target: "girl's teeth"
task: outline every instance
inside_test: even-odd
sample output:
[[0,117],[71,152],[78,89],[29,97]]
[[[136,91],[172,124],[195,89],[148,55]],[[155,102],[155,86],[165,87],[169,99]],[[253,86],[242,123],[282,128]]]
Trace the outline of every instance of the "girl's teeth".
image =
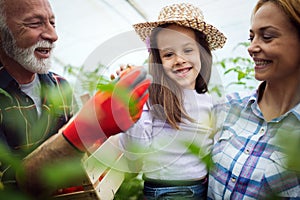
[[188,67],[187,69],[177,70],[176,73],[185,73],[189,71]]

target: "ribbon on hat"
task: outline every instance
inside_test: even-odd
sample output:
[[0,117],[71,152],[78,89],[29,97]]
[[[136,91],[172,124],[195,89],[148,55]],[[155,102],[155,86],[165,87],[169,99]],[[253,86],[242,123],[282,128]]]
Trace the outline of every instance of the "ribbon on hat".
[[151,37],[147,37],[145,41],[148,52],[149,54],[151,51],[150,38]]

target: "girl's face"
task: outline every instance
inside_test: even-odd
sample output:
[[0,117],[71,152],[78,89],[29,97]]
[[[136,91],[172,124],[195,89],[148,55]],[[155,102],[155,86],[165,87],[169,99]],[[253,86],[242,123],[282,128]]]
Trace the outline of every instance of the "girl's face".
[[285,13],[273,3],[268,2],[261,6],[254,15],[252,21],[252,25],[250,31],[250,37],[251,43],[248,49],[249,54],[253,59],[255,63],[255,78],[262,81],[264,80],[275,83],[283,83],[284,81],[289,79],[298,80],[300,72],[300,39],[297,30],[291,23]]
[[182,88],[187,89],[195,89],[196,78],[200,72],[201,66],[200,56],[199,45],[196,41],[194,31],[191,29],[176,25],[171,25],[166,28],[162,29],[157,35],[157,46],[159,50],[160,57],[162,61],[163,68],[165,72],[170,78],[178,83]]

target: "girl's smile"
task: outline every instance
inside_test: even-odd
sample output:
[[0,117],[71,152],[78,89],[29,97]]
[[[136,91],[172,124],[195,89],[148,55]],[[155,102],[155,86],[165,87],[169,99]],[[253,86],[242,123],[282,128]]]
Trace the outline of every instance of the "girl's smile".
[[200,52],[199,45],[196,41],[195,34],[192,29],[179,26],[174,24],[167,27],[163,29],[158,33],[157,38],[157,44],[159,51],[163,67],[166,74],[168,76],[179,84],[182,88],[189,89],[195,89],[196,79],[201,69]]

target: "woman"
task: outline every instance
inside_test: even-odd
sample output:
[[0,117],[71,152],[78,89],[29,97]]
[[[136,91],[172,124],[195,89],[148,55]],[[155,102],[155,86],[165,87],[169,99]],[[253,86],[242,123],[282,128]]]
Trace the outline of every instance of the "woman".
[[[295,137],[299,144],[300,132],[300,0],[259,0],[253,11],[250,38],[249,55],[253,58],[255,65],[255,78],[262,82],[255,93],[248,96],[237,94],[229,95],[227,104],[222,108],[226,115],[222,129],[219,133],[213,151],[213,160],[216,167],[210,172],[208,195],[210,199],[261,199],[270,198],[275,196],[298,199],[300,198],[300,184],[299,169],[291,168],[286,162],[286,152],[290,140]],[[278,143],[280,138],[285,138],[284,143]]]

